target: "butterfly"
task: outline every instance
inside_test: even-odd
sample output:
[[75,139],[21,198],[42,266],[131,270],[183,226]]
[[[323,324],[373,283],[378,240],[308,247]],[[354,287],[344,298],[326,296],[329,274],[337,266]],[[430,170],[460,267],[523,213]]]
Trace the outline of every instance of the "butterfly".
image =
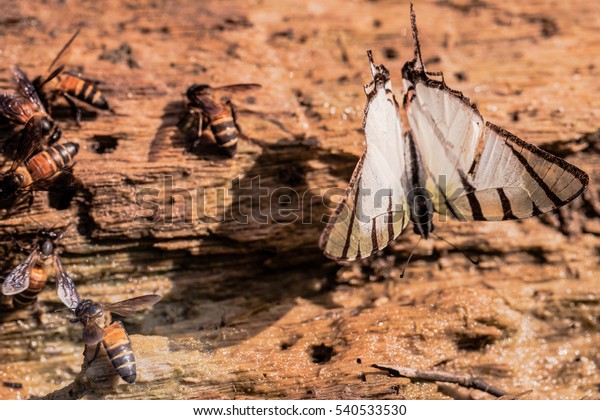
[[[411,24],[414,43],[414,58],[402,66],[403,98],[401,107],[394,96],[388,70],[382,65],[374,65],[372,54],[368,51],[372,80],[364,89],[367,97],[363,127],[366,138],[366,147],[353,173],[343,198],[322,233],[319,244],[326,256],[336,260],[355,260],[367,257],[384,248],[402,232],[409,222],[413,223],[415,233],[426,239],[434,231],[433,212],[462,221],[493,221],[521,219],[546,213],[567,204],[583,192],[590,178],[584,171],[549,153],[542,150],[484,119],[475,105],[459,91],[453,90],[446,85],[442,74],[426,72],[422,59],[414,10],[411,4]],[[408,121],[409,129],[403,131],[402,116]]]

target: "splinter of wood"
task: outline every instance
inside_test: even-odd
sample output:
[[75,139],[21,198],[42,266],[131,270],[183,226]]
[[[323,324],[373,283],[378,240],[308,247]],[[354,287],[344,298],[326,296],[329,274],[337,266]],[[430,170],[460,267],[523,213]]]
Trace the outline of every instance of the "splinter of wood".
[[436,381],[454,383],[468,388],[472,388],[486,392],[496,397],[501,397],[507,395],[507,392],[491,385],[480,379],[464,374],[441,371],[427,370],[396,366],[372,364],[371,367],[386,371],[392,376],[429,381]]

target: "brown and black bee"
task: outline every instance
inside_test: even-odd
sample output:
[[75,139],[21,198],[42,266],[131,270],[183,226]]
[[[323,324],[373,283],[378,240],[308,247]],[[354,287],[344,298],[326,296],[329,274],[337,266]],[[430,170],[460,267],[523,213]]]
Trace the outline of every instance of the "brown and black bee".
[[68,226],[60,230],[48,229],[43,229],[38,232],[37,239],[29,256],[13,270],[9,274],[4,281],[2,287],[2,293],[7,296],[12,296],[13,307],[18,309],[26,307],[35,303],[38,294],[43,290],[46,285],[48,278],[54,276],[58,296],[65,305],[70,308],[79,303],[80,297],[72,280],[59,259],[57,245],[64,235]]
[[46,109],[50,109],[51,104],[55,102],[58,97],[62,97],[66,100],[70,107],[73,118],[79,125],[81,118],[81,109],[77,104],[77,100],[98,109],[105,110],[111,110],[105,97],[101,91],[96,86],[98,82],[85,78],[81,74],[68,70],[64,70],[66,65],[58,63],[65,57],[65,54],[81,30],[79,28],[59,52],[48,68],[46,75],[35,78],[33,84]]
[[188,99],[188,114],[180,121],[179,126],[182,130],[196,133],[197,137],[201,137],[203,131],[210,127],[217,144],[229,156],[235,155],[239,138],[243,136],[242,131],[236,120],[236,112],[229,98],[224,96],[217,100],[214,95],[218,92],[245,92],[262,87],[258,84],[236,84],[212,88],[208,85],[195,84],[188,89],[186,95]]
[[[73,160],[78,151],[79,147],[76,143],[69,142],[52,146],[40,151],[40,144],[43,137],[42,132],[44,116],[35,114],[27,123],[22,132],[14,160],[8,171],[0,174],[0,200],[8,200],[23,192],[38,190],[49,190],[55,185],[60,185],[59,180],[66,181],[63,175],[70,176],[70,170],[73,165]],[[63,182],[63,186],[67,185]]]
[[132,347],[128,335],[120,321],[112,322],[111,313],[124,317],[133,317],[136,312],[151,307],[162,298],[158,295],[145,295],[106,305],[89,300],[84,300],[77,302],[74,311],[76,317],[69,320],[73,323],[81,322],[84,326],[83,333],[83,339],[86,346],[96,346],[96,350],[90,362],[94,360],[102,343],[112,364],[122,379],[129,383],[134,383],[136,379],[136,365]]
[[41,131],[43,136],[48,138],[48,144],[52,144],[59,140],[61,135],[61,131],[49,114],[38,94],[37,90],[24,72],[17,66],[11,68],[17,88],[16,92],[9,92],[5,91],[0,93],[0,118],[1,122],[13,125],[26,125],[29,120],[35,115],[39,117],[41,124]]

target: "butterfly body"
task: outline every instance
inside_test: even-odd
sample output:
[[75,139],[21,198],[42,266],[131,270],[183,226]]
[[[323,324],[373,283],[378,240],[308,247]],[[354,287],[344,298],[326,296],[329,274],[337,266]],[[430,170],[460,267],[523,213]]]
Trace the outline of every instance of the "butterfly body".
[[434,209],[432,197],[426,186],[426,172],[423,167],[421,158],[415,143],[409,131],[405,136],[407,147],[406,146],[407,154],[404,156],[407,163],[407,172],[406,176],[410,181],[410,187],[407,194],[407,204],[409,208],[410,216],[410,220],[413,224],[415,233],[421,235],[424,239],[428,239],[430,233],[434,231],[433,218]]

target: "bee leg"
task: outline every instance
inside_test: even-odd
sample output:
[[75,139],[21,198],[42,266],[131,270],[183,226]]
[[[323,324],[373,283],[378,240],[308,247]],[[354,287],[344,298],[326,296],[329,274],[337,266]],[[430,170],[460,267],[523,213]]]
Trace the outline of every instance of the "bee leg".
[[198,137],[200,136],[203,128],[202,125],[202,119],[198,112],[194,109],[189,109],[187,113],[180,120],[177,125],[180,130],[188,134],[194,134]]
[[237,122],[237,115],[235,109],[231,100],[227,98],[225,101],[225,105],[229,106],[234,124],[239,134],[245,137],[245,136],[241,128]]
[[35,197],[33,191],[29,191],[29,195],[27,205],[28,208],[31,208],[33,205]]
[[[97,342],[96,348],[93,355],[89,360],[85,360],[84,362],[86,366],[87,367],[91,365],[91,364],[95,359],[98,355],[100,349],[101,343],[100,341],[98,344]],[[84,357],[87,350],[89,347],[90,346],[86,346],[84,353]]]
[[46,313],[41,306],[39,302],[36,297],[36,300],[34,301],[32,310],[37,320],[39,326],[44,326],[47,324],[47,320]]
[[32,250],[30,246],[25,245],[21,242],[17,240],[14,236],[10,235],[13,243],[14,248],[16,248],[17,252],[22,253],[31,253]]
[[76,104],[74,100],[69,94],[65,93],[61,95],[65,98],[69,105],[71,110],[71,113],[76,122],[77,126],[80,126],[81,116],[81,111],[80,107]]

